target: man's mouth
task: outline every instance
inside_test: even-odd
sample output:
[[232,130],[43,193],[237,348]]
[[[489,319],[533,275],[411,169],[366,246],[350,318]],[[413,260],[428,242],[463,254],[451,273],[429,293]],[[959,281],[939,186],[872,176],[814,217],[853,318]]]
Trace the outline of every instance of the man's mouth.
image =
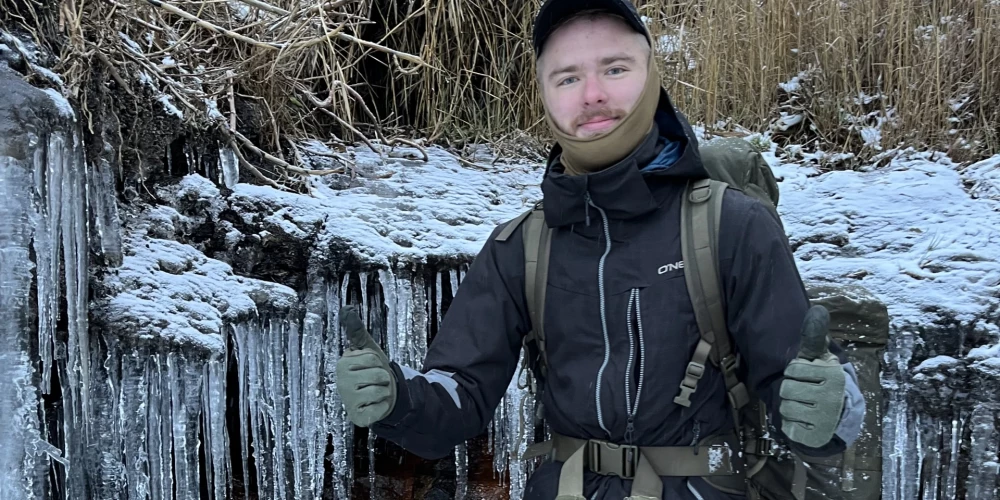
[[587,120],[581,123],[578,127],[586,130],[602,128],[611,124],[615,122],[617,118],[613,116],[599,116]]

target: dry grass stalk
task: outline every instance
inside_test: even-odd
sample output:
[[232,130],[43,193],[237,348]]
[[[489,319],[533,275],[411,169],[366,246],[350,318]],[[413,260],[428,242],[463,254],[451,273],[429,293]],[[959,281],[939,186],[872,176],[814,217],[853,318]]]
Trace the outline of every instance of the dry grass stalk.
[[[230,129],[234,129],[234,96],[263,103],[270,125],[251,137],[261,150],[280,151],[280,137],[331,139],[332,133],[367,144],[404,133],[454,145],[514,136],[516,130],[547,139],[537,92],[529,33],[540,0],[485,2],[466,0],[314,0],[231,0],[227,2],[191,0],[77,0],[62,2],[57,19],[46,19],[39,0],[0,0],[1,17],[29,26],[58,26],[67,43],[59,70],[76,93],[95,56],[105,66],[115,67],[120,82],[152,81],[158,92],[170,93],[184,110],[204,109],[204,99],[229,101]],[[747,0],[636,0],[656,36],[663,79],[680,110],[711,129],[736,124],[755,130],[775,129],[783,112],[803,119],[800,125],[777,131],[777,136],[867,156],[902,144],[948,150],[956,159],[973,158],[1000,149],[1000,16],[998,0],[792,0],[772,3]],[[779,89],[797,75],[801,75],[799,89]]]
[[[319,1],[304,5],[299,0],[75,0],[62,2],[57,10],[45,12],[38,0],[0,0],[0,26],[7,18],[24,27],[41,31],[46,24],[55,25],[61,39],[36,38],[62,50],[55,70],[63,76],[72,98],[86,101],[93,65],[103,66],[115,84],[132,95],[168,96],[190,126],[215,129],[238,153],[240,164],[264,183],[285,189],[302,189],[302,176],[344,172],[344,162],[335,157],[333,168],[319,170],[281,160],[281,137],[314,138],[327,143],[338,129],[349,132],[351,141],[382,137],[381,122],[360,93],[347,82],[357,83],[361,58],[377,54],[392,58],[412,71],[424,71],[428,66],[420,57],[361,36],[369,24],[370,3],[356,0]],[[265,116],[264,123],[239,122],[237,112],[241,100],[258,104]],[[252,152],[278,174],[268,178],[249,162],[243,151]],[[43,13],[32,18],[19,15],[33,8]],[[301,157],[293,145],[288,154]]]

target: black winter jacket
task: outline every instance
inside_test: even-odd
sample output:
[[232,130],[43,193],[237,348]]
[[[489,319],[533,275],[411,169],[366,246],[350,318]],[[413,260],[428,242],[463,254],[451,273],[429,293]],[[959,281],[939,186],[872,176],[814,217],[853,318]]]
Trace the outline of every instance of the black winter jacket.
[[[579,176],[564,175],[554,149],[542,185],[546,223],[553,229],[544,316],[549,369],[542,400],[551,430],[566,435],[625,443],[628,429],[636,446],[675,446],[691,444],[697,428],[701,438],[733,427],[722,374],[713,367],[707,369],[688,409],[672,402],[700,336],[681,267],[667,265],[682,262],[679,221],[682,193],[688,180],[707,177],[691,127],[662,91],[655,130],[628,158],[600,172]],[[422,374],[395,366],[399,396],[392,414],[372,427],[376,434],[428,459],[447,456],[457,444],[484,433],[518,365],[523,336],[531,329],[526,300],[523,246],[520,228],[505,242],[494,241],[505,225],[496,228],[471,266],[429,348]],[[744,382],[764,399],[779,430],[778,393],[784,368],[798,354],[801,324],[809,302],[780,222],[760,202],[737,191],[725,191],[719,247],[719,263],[729,328],[744,368]],[[526,488],[526,498],[554,498],[559,464],[540,467]],[[588,474],[587,495],[625,497],[628,481]],[[665,143],[680,147],[678,159],[665,168],[640,170],[657,161]],[[683,483],[666,479],[664,498],[694,498]],[[823,449],[803,451],[813,455],[827,455],[844,450],[837,437]],[[703,498],[722,498],[717,492],[702,491]],[[630,420],[627,399],[636,412]],[[698,480],[698,490],[711,489]]]

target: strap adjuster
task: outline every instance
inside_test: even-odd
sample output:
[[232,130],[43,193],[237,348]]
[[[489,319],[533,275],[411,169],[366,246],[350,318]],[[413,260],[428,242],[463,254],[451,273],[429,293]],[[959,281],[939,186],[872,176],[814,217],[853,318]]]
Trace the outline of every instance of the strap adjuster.
[[735,371],[738,367],[739,362],[739,358],[733,354],[729,354],[724,358],[720,360],[720,369],[725,373],[735,373]]
[[[694,361],[688,363],[686,370],[686,375],[693,378],[696,381],[701,379],[705,371],[705,365]],[[697,386],[691,386],[683,384],[689,380],[686,376],[685,380],[681,383],[686,387],[693,389]]]
[[623,445],[602,441],[589,440],[587,444],[587,464],[590,469],[601,474],[615,475],[625,479],[630,479],[634,478],[640,457],[639,447],[632,445]]
[[759,437],[751,440],[750,441],[747,451],[757,456],[772,457],[778,456],[779,454],[776,440],[772,438]]

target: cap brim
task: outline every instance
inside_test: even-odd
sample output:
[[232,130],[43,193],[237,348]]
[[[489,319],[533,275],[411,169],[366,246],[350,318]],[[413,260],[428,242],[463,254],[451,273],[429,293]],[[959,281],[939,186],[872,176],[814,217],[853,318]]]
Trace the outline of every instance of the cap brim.
[[648,36],[648,31],[633,5],[627,0],[549,0],[543,4],[535,20],[533,32],[533,43],[536,56],[541,53],[541,49],[554,28],[566,19],[584,10],[599,10],[608,12],[622,17],[628,25],[638,32]]

